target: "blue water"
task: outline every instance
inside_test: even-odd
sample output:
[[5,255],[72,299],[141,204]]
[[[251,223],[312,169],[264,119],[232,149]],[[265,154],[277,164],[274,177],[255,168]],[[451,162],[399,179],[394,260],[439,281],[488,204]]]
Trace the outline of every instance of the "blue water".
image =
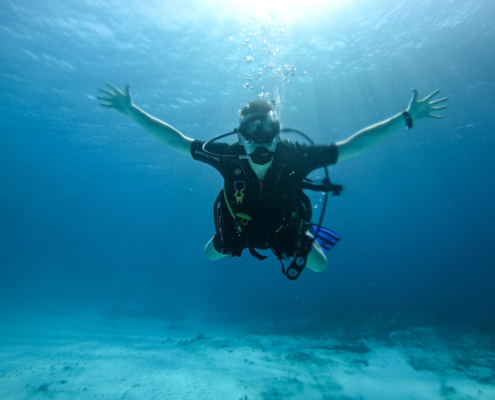
[[[350,1],[303,9],[288,5],[267,13],[232,3],[175,2],[103,1],[17,1],[3,1],[0,6],[0,183],[0,308],[6,313],[27,311],[140,308],[150,315],[179,320],[192,313],[207,321],[238,322],[251,319],[271,323],[305,321],[304,330],[313,333],[341,323],[358,329],[372,323],[387,329],[392,325],[470,326],[489,331],[494,329],[495,283],[494,209],[495,155],[493,92],[495,88],[495,3],[489,0],[432,2]],[[343,196],[330,198],[324,224],[342,235],[342,241],[328,253],[329,267],[320,275],[306,270],[295,283],[284,278],[275,256],[261,262],[249,256],[212,263],[203,256],[203,247],[213,234],[212,204],[223,183],[219,174],[210,167],[171,151],[124,115],[98,106],[97,89],[108,82],[122,88],[130,82],[135,104],[193,138],[205,140],[236,128],[238,109],[262,93],[276,99],[282,124],[307,132],[317,143],[331,143],[344,139],[363,128],[402,112],[407,107],[413,86],[423,97],[438,88],[450,99],[442,119],[421,121],[410,131],[404,130],[365,154],[330,168],[332,182],[344,184]],[[323,197],[311,194],[318,215]]]

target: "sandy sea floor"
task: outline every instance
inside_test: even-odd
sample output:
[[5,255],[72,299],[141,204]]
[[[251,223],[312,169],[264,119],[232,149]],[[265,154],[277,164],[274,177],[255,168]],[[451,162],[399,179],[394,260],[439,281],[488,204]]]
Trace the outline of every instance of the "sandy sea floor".
[[454,334],[437,328],[410,328],[375,337],[341,329],[316,335],[273,334],[259,322],[241,326],[211,325],[191,319],[177,322],[143,316],[138,318],[100,313],[12,317],[0,324],[0,399],[250,399],[326,399],[495,399],[495,351],[491,337],[473,331]]

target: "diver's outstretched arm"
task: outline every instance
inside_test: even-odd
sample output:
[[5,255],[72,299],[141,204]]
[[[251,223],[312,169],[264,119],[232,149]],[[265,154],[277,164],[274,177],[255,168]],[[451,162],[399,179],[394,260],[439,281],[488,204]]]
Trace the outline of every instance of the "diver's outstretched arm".
[[101,100],[100,105],[106,107],[113,108],[122,113],[129,116],[145,129],[151,134],[164,143],[173,150],[183,154],[191,156],[190,150],[193,139],[187,137],[171,126],[162,121],[155,118],[146,113],[133,104],[130,89],[130,84],[126,85],[125,94],[114,86],[107,83],[109,90],[101,89],[97,89],[105,95],[96,97]]
[[[399,130],[408,126],[407,114],[401,113],[391,118],[371,126],[357,133],[345,140],[337,143],[339,150],[338,162],[358,155],[370,149],[390,136]],[[443,118],[433,113],[447,107],[446,105],[439,105],[447,100],[447,98],[431,101],[429,101],[441,91],[436,90],[424,99],[417,101],[418,95],[417,89],[413,89],[413,96],[406,111],[409,113],[410,119],[409,124],[413,125],[419,120],[427,118]]]

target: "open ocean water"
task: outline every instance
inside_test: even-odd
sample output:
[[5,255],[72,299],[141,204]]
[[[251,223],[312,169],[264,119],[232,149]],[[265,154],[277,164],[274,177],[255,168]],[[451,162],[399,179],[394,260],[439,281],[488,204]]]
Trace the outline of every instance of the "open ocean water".
[[[3,0],[0,4],[0,399],[303,399],[495,399],[495,239],[494,181],[495,2],[491,0],[397,1],[336,0],[297,2],[196,1]],[[224,181],[213,168],[170,150],[125,115],[98,105],[97,90],[108,82],[122,89],[130,82],[134,104],[192,138],[207,140],[237,128],[239,108],[257,98],[275,99],[282,124],[303,131],[318,143],[333,143],[405,110],[415,87],[422,98],[437,89],[450,100],[442,118],[421,121],[360,156],[330,167],[331,180],[344,186],[341,197],[330,197],[323,225],[341,234],[342,240],[328,255],[328,268],[320,274],[305,270],[297,281],[286,280],[274,255],[261,263],[245,251],[243,257],[213,262],[206,260],[202,249],[214,233],[212,207]],[[323,195],[311,192],[315,221],[322,209]],[[313,175],[322,178],[323,169]]]

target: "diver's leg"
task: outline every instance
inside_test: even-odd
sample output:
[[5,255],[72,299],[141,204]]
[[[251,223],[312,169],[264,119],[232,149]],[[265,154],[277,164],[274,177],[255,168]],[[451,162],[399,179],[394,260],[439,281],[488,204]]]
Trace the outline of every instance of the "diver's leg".
[[[315,272],[320,272],[326,269],[327,265],[327,259],[319,243],[315,240],[312,245],[312,247],[307,257],[306,263],[306,267],[310,269]],[[311,237],[313,237],[308,231],[306,234]]]
[[222,258],[228,255],[226,254],[222,254],[220,253],[215,249],[213,241],[215,236],[214,235],[206,245],[204,249],[205,255],[208,259],[214,261]]

